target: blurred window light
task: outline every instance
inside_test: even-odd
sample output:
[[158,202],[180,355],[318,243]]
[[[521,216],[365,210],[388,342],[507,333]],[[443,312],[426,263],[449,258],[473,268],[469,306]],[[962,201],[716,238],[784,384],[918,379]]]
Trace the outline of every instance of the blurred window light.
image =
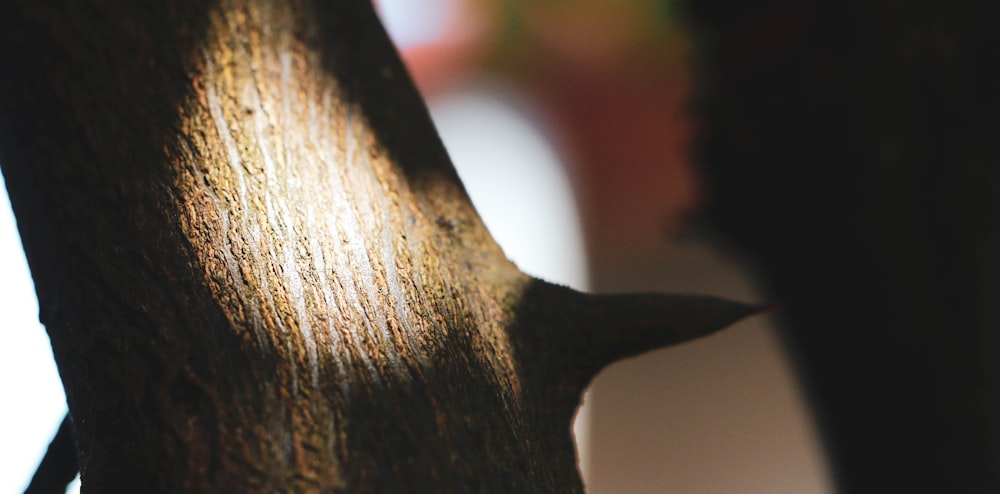
[[450,156],[475,206],[491,233],[511,260],[525,272],[547,280],[584,290],[587,280],[582,231],[571,186],[559,156],[529,116],[530,108],[518,104],[513,94],[496,87],[482,85],[440,95],[430,101],[430,110]]
[[400,49],[426,44],[438,39],[445,30],[456,10],[455,5],[455,0],[377,0],[375,4],[386,30]]
[[0,177],[0,312],[3,316],[2,326],[7,329],[7,340],[0,347],[0,394],[6,403],[0,410],[0,462],[4,469],[4,475],[0,475],[0,492],[21,492],[26,486],[67,410],[64,392],[55,365],[48,337],[38,319],[38,307],[33,284],[22,248],[4,182]]

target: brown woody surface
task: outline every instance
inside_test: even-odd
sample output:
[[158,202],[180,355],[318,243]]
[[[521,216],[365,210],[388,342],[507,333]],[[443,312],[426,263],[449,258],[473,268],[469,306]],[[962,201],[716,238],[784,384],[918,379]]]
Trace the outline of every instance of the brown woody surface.
[[531,279],[506,260],[472,208],[398,58],[366,1],[187,1],[143,2],[4,2],[0,12],[0,160],[73,416],[85,492],[580,492],[569,425],[584,386],[601,367],[613,360],[708,333],[748,313],[746,306],[703,297],[586,295]]

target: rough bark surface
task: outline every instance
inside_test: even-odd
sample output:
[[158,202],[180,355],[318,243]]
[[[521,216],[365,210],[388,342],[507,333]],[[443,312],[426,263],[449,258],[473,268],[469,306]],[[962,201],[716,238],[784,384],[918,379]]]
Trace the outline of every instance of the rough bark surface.
[[586,295],[529,278],[508,262],[471,207],[414,89],[367,1],[245,0],[142,2],[96,0],[73,2],[9,1],[0,10],[0,160],[75,425],[84,492],[581,492],[569,424],[584,386],[601,367],[616,359],[706,334],[748,314],[747,306],[700,297]]

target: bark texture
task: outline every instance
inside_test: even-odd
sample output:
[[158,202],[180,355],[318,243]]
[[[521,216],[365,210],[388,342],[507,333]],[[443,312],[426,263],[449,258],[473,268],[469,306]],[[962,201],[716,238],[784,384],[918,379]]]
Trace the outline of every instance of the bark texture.
[[139,2],[97,1],[8,1],[0,10],[0,158],[75,426],[84,492],[581,492],[569,424],[584,386],[600,368],[614,360],[709,333],[751,312],[743,305],[703,297],[591,296],[529,278],[508,262],[471,207],[409,79],[367,1],[249,0]]
[[770,288],[786,306],[784,331],[817,408],[841,492],[1000,492],[1000,256],[1000,145],[1000,100],[992,61],[998,43],[995,8],[981,1],[756,1],[705,0],[691,3],[705,35],[711,37],[715,64],[706,99],[713,102],[705,114],[708,135],[703,148],[715,199],[712,215],[715,224],[759,260]]

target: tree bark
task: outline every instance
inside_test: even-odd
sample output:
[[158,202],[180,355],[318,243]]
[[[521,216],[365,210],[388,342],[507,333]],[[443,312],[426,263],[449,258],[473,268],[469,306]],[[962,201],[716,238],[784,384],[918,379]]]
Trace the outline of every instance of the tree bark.
[[412,84],[367,1],[245,0],[137,2],[92,0],[79,2],[9,1],[0,6],[0,65],[7,75],[0,82],[0,161],[68,400],[85,492],[581,492],[569,426],[581,392],[595,372],[613,360],[707,334],[753,311],[746,306],[704,297],[590,296],[528,278],[507,261],[468,201]]

